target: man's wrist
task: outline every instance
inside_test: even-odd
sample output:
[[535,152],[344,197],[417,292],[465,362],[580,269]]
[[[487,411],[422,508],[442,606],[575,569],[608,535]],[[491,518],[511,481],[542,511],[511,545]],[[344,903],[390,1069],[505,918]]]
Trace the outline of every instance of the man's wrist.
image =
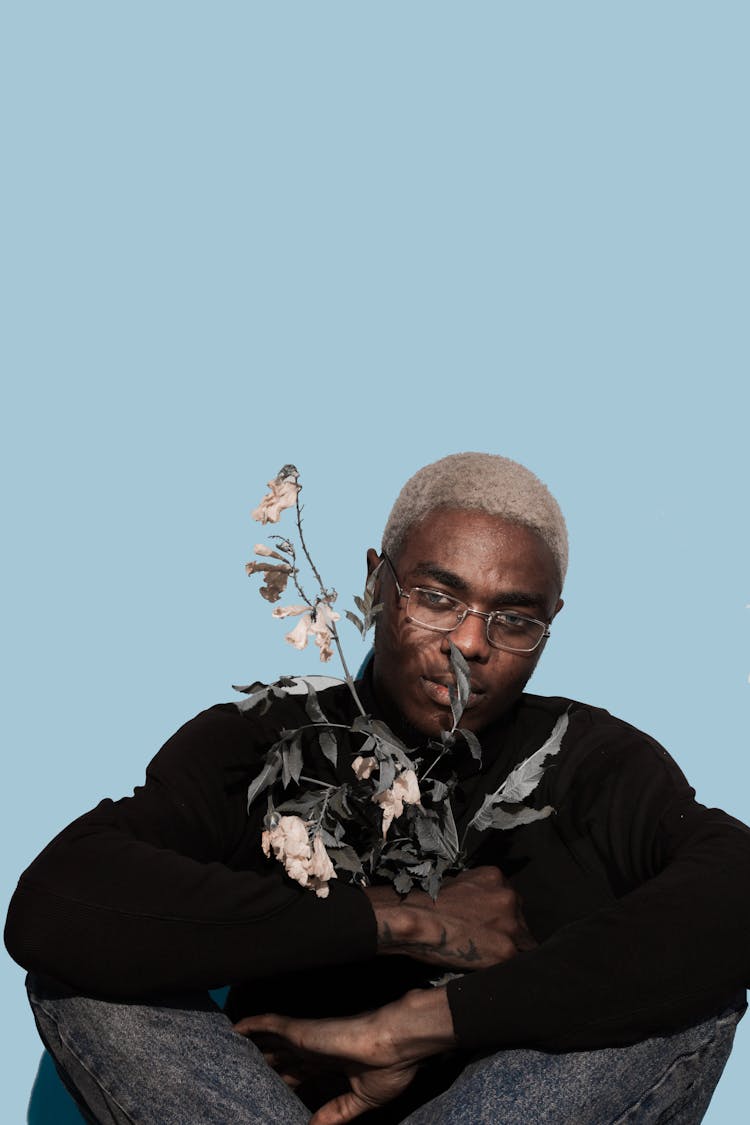
[[399,999],[374,1013],[374,1019],[388,1031],[397,1059],[404,1062],[414,1062],[456,1047],[456,1037],[446,989],[440,988],[412,990]]
[[408,952],[423,943],[426,944],[437,935],[431,933],[435,928],[435,920],[426,911],[408,903],[389,887],[372,887],[364,890],[374,911],[377,929],[377,954],[395,954]]

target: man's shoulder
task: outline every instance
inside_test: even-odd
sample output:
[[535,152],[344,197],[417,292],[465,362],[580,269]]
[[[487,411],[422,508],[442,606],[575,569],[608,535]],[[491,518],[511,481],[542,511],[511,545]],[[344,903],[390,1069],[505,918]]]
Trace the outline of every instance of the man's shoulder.
[[665,748],[651,735],[605,709],[589,703],[558,696],[539,696],[526,692],[522,698],[521,715],[528,722],[541,721],[546,717],[550,725],[566,711],[570,719],[565,739],[566,757],[570,764],[581,765],[585,759],[589,768],[598,763],[605,771],[626,763],[634,768],[647,767],[665,772],[676,781],[684,782],[684,778],[677,764]]
[[521,698],[521,715],[540,716],[549,715],[553,720],[567,711],[571,722],[579,730],[599,731],[611,734],[618,733],[622,736],[646,740],[655,745],[659,745],[652,736],[604,708],[582,701],[560,696],[543,696],[525,692]]

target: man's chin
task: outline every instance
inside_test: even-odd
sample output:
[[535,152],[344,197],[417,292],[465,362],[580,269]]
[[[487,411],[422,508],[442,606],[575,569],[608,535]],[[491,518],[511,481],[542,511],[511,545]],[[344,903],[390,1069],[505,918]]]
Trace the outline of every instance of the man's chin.
[[[400,724],[404,732],[408,732],[412,741],[422,741],[429,739],[439,740],[444,733],[453,729],[454,723],[452,713],[449,709],[441,708],[429,711],[415,710],[400,713]],[[474,709],[465,711],[458,725],[462,729],[466,729],[478,734],[487,724],[481,720],[481,715],[475,714]]]

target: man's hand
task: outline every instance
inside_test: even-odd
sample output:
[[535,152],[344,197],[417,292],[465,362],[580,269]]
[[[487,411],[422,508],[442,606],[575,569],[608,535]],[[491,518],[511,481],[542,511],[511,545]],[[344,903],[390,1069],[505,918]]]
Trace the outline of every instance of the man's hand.
[[422,891],[413,891],[402,898],[389,887],[372,887],[365,890],[375,913],[378,927],[378,952],[382,954],[405,954],[418,960],[450,969],[472,970],[484,968],[509,959],[522,950],[531,949],[537,944],[529,932],[522,914],[519,897],[506,882],[501,872],[496,867],[478,867],[445,880],[435,901]]
[[445,989],[408,992],[402,999],[376,1011],[351,1018],[308,1020],[270,1014],[245,1018],[234,1026],[237,1033],[257,1039],[266,1059],[290,1086],[296,1086],[307,1071],[333,1068],[347,1075],[351,1089],[321,1107],[312,1117],[310,1125],[342,1125],[366,1111],[386,1103],[402,1093],[412,1081],[420,1059],[454,1047],[455,1037]]

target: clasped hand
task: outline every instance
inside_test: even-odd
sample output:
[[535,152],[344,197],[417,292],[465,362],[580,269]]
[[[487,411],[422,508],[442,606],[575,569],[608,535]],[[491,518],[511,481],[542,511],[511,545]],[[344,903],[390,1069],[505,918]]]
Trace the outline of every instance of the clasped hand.
[[[295,1087],[311,1072],[332,1068],[347,1075],[351,1089],[323,1105],[314,1115],[310,1125],[342,1125],[369,1109],[392,1100],[410,1084],[420,1060],[455,1046],[455,1037],[445,987],[409,992],[399,1000],[376,1011],[341,1019],[302,1020],[279,1015],[252,1016],[239,1022],[234,1030],[257,1040],[267,1060],[290,1087]],[[472,970],[487,968],[536,945],[523,918],[520,900],[496,867],[480,867],[446,879],[435,902],[422,892],[414,891],[402,898],[388,886],[365,890],[377,919],[378,955],[401,954],[448,969]]]
[[373,887],[365,891],[373,907],[378,925],[378,953],[405,954],[421,961],[449,969],[472,970],[490,967],[536,945],[523,917],[520,900],[497,867],[486,866],[465,871],[444,881],[435,902],[422,891],[413,891],[401,898],[389,887]]

